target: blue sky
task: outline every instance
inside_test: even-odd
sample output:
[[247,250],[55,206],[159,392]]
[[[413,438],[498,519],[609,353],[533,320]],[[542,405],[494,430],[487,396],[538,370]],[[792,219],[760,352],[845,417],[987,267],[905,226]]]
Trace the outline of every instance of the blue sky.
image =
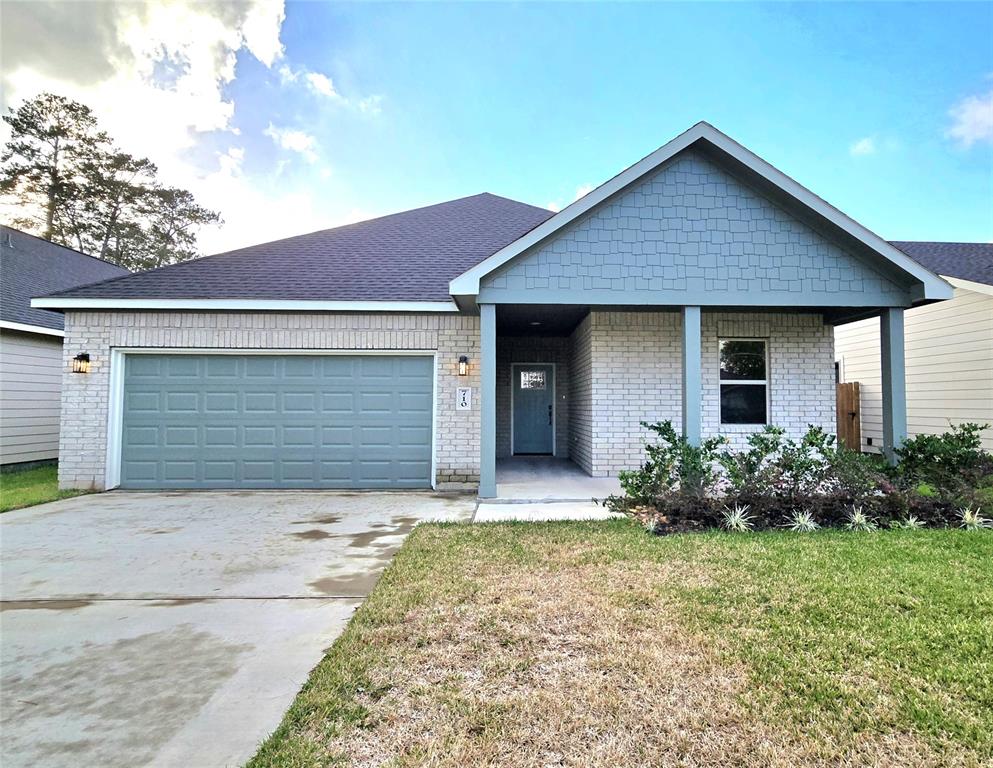
[[[245,44],[231,46],[237,63],[232,74],[219,70],[218,97],[231,113],[191,132],[193,140],[171,152],[195,191],[225,203],[226,231],[209,237],[211,246],[231,246],[486,191],[545,206],[566,204],[704,118],[885,238],[993,241],[993,4],[811,4],[350,4],[288,3],[281,19],[266,1],[270,30],[262,41],[261,22],[238,21]],[[133,145],[152,138],[140,125],[120,127]],[[20,95],[40,79],[12,79]],[[196,55],[184,48],[175,56],[195,63]],[[223,184],[212,182],[221,168],[227,174]],[[167,171],[169,160],[153,156]]]

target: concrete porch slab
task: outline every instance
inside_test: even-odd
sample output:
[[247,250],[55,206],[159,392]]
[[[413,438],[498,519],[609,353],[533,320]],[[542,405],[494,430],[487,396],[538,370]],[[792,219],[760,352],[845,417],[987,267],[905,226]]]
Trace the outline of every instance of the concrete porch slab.
[[496,501],[530,502],[561,501],[589,502],[593,499],[602,499],[621,492],[619,481],[614,477],[592,477],[568,459],[542,456],[516,456],[498,460],[496,469],[497,489]]

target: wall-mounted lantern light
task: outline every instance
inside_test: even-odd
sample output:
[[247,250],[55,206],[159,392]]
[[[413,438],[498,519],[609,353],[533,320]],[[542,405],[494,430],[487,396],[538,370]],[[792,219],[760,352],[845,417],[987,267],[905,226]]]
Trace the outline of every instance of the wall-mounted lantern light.
[[84,352],[76,355],[72,361],[72,372],[75,373],[87,374],[90,370],[90,355]]
[[468,363],[469,361],[467,355],[461,355],[458,359],[458,376],[466,376],[468,373]]

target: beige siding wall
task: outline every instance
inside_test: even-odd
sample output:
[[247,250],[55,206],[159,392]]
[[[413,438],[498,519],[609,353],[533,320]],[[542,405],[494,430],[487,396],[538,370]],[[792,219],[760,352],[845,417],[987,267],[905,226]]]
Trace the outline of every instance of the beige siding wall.
[[[907,311],[905,315],[905,338],[908,429],[910,435],[943,433],[950,425],[966,422],[993,423],[993,296],[956,288],[954,299]],[[841,360],[843,380],[861,383],[862,439],[863,449],[878,452],[882,439],[882,404],[880,376],[879,322],[876,318],[837,327],[836,332],[836,357]],[[993,428],[983,434],[984,448],[993,451]]]
[[0,463],[4,464],[57,459],[59,446],[59,420],[62,373],[62,337],[0,330]]
[[[60,486],[103,489],[105,482],[111,349],[116,348],[193,348],[207,352],[213,349],[366,350],[436,350],[439,376],[436,391],[436,480],[439,488],[474,488],[479,482],[479,318],[474,316],[430,314],[232,313],[126,312],[70,312],[66,314],[65,366],[76,353],[86,350],[91,356],[91,372],[87,375],[64,374],[63,383]],[[471,386],[476,394],[470,411],[456,411],[456,387]],[[471,360],[469,376],[457,376],[458,355],[467,354]]]

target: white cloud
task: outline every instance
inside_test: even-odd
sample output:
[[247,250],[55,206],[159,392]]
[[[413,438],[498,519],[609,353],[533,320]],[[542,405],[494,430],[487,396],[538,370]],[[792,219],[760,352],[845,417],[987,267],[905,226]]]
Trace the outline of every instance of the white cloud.
[[308,72],[305,76],[307,82],[311,90],[317,94],[331,98],[337,98],[338,94],[330,78],[323,74],[315,72]]
[[245,154],[242,148],[232,148],[218,156],[218,170],[201,178],[196,192],[205,206],[219,208],[223,205],[225,224],[223,229],[212,228],[204,230],[200,237],[200,245],[206,253],[214,253],[359,221],[370,217],[369,213],[355,208],[336,214],[318,201],[308,188],[283,188],[276,172],[262,179],[246,176],[243,169]]
[[588,194],[595,188],[594,185],[586,183],[578,187],[575,194],[574,201],[576,201]]
[[853,156],[865,156],[875,154],[877,150],[876,140],[872,137],[863,137],[852,144],[849,149],[849,153]]
[[[587,183],[578,186],[571,202],[575,202],[588,194],[595,189],[595,185]],[[547,204],[545,208],[557,213],[564,207],[560,201],[552,201]]]
[[360,112],[374,117],[379,115],[382,111],[383,96],[379,95],[373,95],[360,99],[357,104]]
[[301,130],[277,127],[270,122],[263,134],[273,139],[277,146],[301,155],[311,164],[315,163],[319,157],[317,151],[318,145],[315,137]]
[[948,112],[952,119],[952,124],[946,132],[946,137],[953,139],[966,149],[979,141],[993,144],[993,88],[988,93],[969,96],[963,99]]

